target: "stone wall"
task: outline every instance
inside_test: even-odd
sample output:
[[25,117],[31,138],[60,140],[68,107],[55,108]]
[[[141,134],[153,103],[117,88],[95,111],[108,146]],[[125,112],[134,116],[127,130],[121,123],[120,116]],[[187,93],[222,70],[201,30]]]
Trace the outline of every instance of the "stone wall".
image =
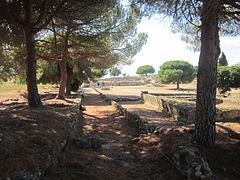
[[142,99],[142,102],[144,102],[152,105],[158,107],[159,110],[162,110],[163,109],[162,104],[162,98],[161,96],[157,96],[149,94],[143,94],[141,95]]
[[[199,150],[192,145],[192,137],[188,133],[184,132],[186,130],[176,128],[176,127],[171,128],[169,127],[156,127],[152,126],[146,121],[141,118],[138,114],[131,112],[128,111],[115,101],[111,101],[112,105],[114,105],[118,111],[120,115],[123,115],[128,121],[130,125],[138,129],[141,133],[146,134],[158,134],[160,138],[167,135],[167,134],[171,134],[175,133],[177,137],[178,136],[181,136],[182,141],[184,139],[184,142],[180,142],[179,140],[175,139],[175,146],[174,151],[169,154],[169,152],[168,151],[165,155],[166,158],[166,155],[170,157],[170,159],[186,177],[188,179],[212,179],[213,175],[212,171],[209,167],[208,163],[200,156],[199,151]],[[185,137],[186,135],[186,138],[183,138],[183,133]]]
[[152,127],[148,122],[144,120],[137,114],[136,113],[127,111],[127,109],[123,107],[115,101],[111,101],[111,104],[117,108],[119,115],[121,115],[125,117],[128,121],[131,126],[137,128],[140,132],[144,134],[153,133],[157,127]]
[[150,94],[142,94],[142,101],[145,103],[151,104],[152,105],[158,107],[158,109],[165,113],[165,114],[170,115],[181,124],[190,124],[194,123],[195,119],[195,103],[191,102],[182,101],[178,101],[174,99],[169,99],[165,96],[158,96]]
[[[142,100],[142,102],[150,104],[157,107],[160,110],[166,114],[171,116],[177,121],[179,125],[193,124],[195,122],[195,118],[196,106],[195,101],[187,101],[190,99],[184,100],[178,97],[183,97],[183,94],[178,95],[177,93],[176,98],[172,99],[173,95],[174,94],[153,94],[143,93],[141,94]],[[217,109],[217,117],[216,121],[239,121],[240,123],[240,110],[221,110]],[[217,99],[217,104],[219,103],[223,103],[223,100],[219,99]]]
[[[169,106],[170,112],[169,112],[174,119],[177,120],[179,125],[192,124],[195,122],[195,114],[196,110],[195,105],[194,103],[175,102],[170,100],[171,101],[166,101],[168,102],[167,105]],[[163,103],[165,103],[164,101]]]

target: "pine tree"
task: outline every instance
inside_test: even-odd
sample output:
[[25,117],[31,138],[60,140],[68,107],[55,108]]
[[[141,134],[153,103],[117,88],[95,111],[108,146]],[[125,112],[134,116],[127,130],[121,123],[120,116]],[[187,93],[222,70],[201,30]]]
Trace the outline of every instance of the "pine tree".
[[228,66],[228,62],[226,58],[226,56],[223,51],[222,54],[220,58],[219,57],[218,65],[221,66]]

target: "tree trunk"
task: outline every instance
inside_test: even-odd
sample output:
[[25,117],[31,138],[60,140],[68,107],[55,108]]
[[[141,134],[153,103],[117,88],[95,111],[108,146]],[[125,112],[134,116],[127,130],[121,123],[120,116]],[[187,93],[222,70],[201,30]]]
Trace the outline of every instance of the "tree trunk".
[[71,95],[71,80],[69,79],[69,75],[67,75],[67,79],[66,90],[66,95]]
[[31,6],[31,2],[30,0],[26,0],[24,3],[25,13],[25,21],[26,25],[23,28],[23,30],[25,38],[26,47],[27,51],[26,64],[26,77],[28,96],[28,103],[29,107],[38,107],[42,105],[41,99],[39,94],[38,91],[37,83],[36,70],[36,57],[35,40],[32,26],[31,25],[32,13]]
[[65,90],[67,82],[67,73],[66,62],[64,61],[62,61],[59,63],[61,76],[60,81],[60,85],[58,94],[56,98],[59,99],[65,99]]
[[72,69],[67,62],[67,78],[66,91],[66,95],[71,95],[71,85],[72,75],[73,77]]
[[203,0],[203,7],[201,17],[202,24],[201,29],[201,49],[198,68],[197,81],[197,90],[196,113],[196,120],[195,124],[196,134],[196,140],[201,144],[208,146],[213,147],[215,143],[216,129],[215,130],[216,108],[216,85],[217,65],[218,57],[220,53],[219,43],[218,24],[218,17],[220,1],[216,0]]
[[179,90],[179,82],[177,82],[177,90]]
[[65,99],[65,91],[67,83],[67,70],[68,54],[68,42],[69,34],[69,30],[68,28],[64,38],[63,47],[62,58],[60,62],[59,61],[60,71],[61,75],[60,82],[59,92],[57,98],[60,99]]

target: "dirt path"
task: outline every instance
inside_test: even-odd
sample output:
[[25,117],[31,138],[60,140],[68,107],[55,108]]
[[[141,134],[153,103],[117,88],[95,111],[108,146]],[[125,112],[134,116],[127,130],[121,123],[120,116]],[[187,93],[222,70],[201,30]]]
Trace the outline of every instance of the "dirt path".
[[[157,179],[164,180],[185,179],[179,172],[157,149],[154,145],[154,141],[147,143],[140,143],[139,132],[128,126],[127,120],[117,114],[116,109],[107,102],[105,102],[93,91],[86,92],[83,103],[86,108],[84,112],[84,120],[82,137],[89,140],[90,138],[92,143],[88,148],[87,142],[85,142],[86,147],[79,147],[76,142],[69,144],[63,153],[58,167],[51,169],[43,179],[104,179],[104,180],[111,179],[111,180],[120,179],[124,180],[129,179]],[[101,148],[98,148],[98,144],[101,144]]]

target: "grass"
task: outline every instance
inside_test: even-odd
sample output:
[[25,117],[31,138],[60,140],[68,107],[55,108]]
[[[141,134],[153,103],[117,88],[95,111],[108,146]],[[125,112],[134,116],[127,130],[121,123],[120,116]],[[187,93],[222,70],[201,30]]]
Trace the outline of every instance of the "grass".
[[2,83],[4,84],[0,84],[0,92],[3,92],[17,90],[26,90],[26,84],[21,84],[7,83]]
[[[0,92],[12,91],[17,90],[26,90],[27,88],[26,84],[9,83],[3,83],[1,84],[0,85]],[[51,84],[38,84],[38,88],[43,88],[50,87],[53,85]]]

